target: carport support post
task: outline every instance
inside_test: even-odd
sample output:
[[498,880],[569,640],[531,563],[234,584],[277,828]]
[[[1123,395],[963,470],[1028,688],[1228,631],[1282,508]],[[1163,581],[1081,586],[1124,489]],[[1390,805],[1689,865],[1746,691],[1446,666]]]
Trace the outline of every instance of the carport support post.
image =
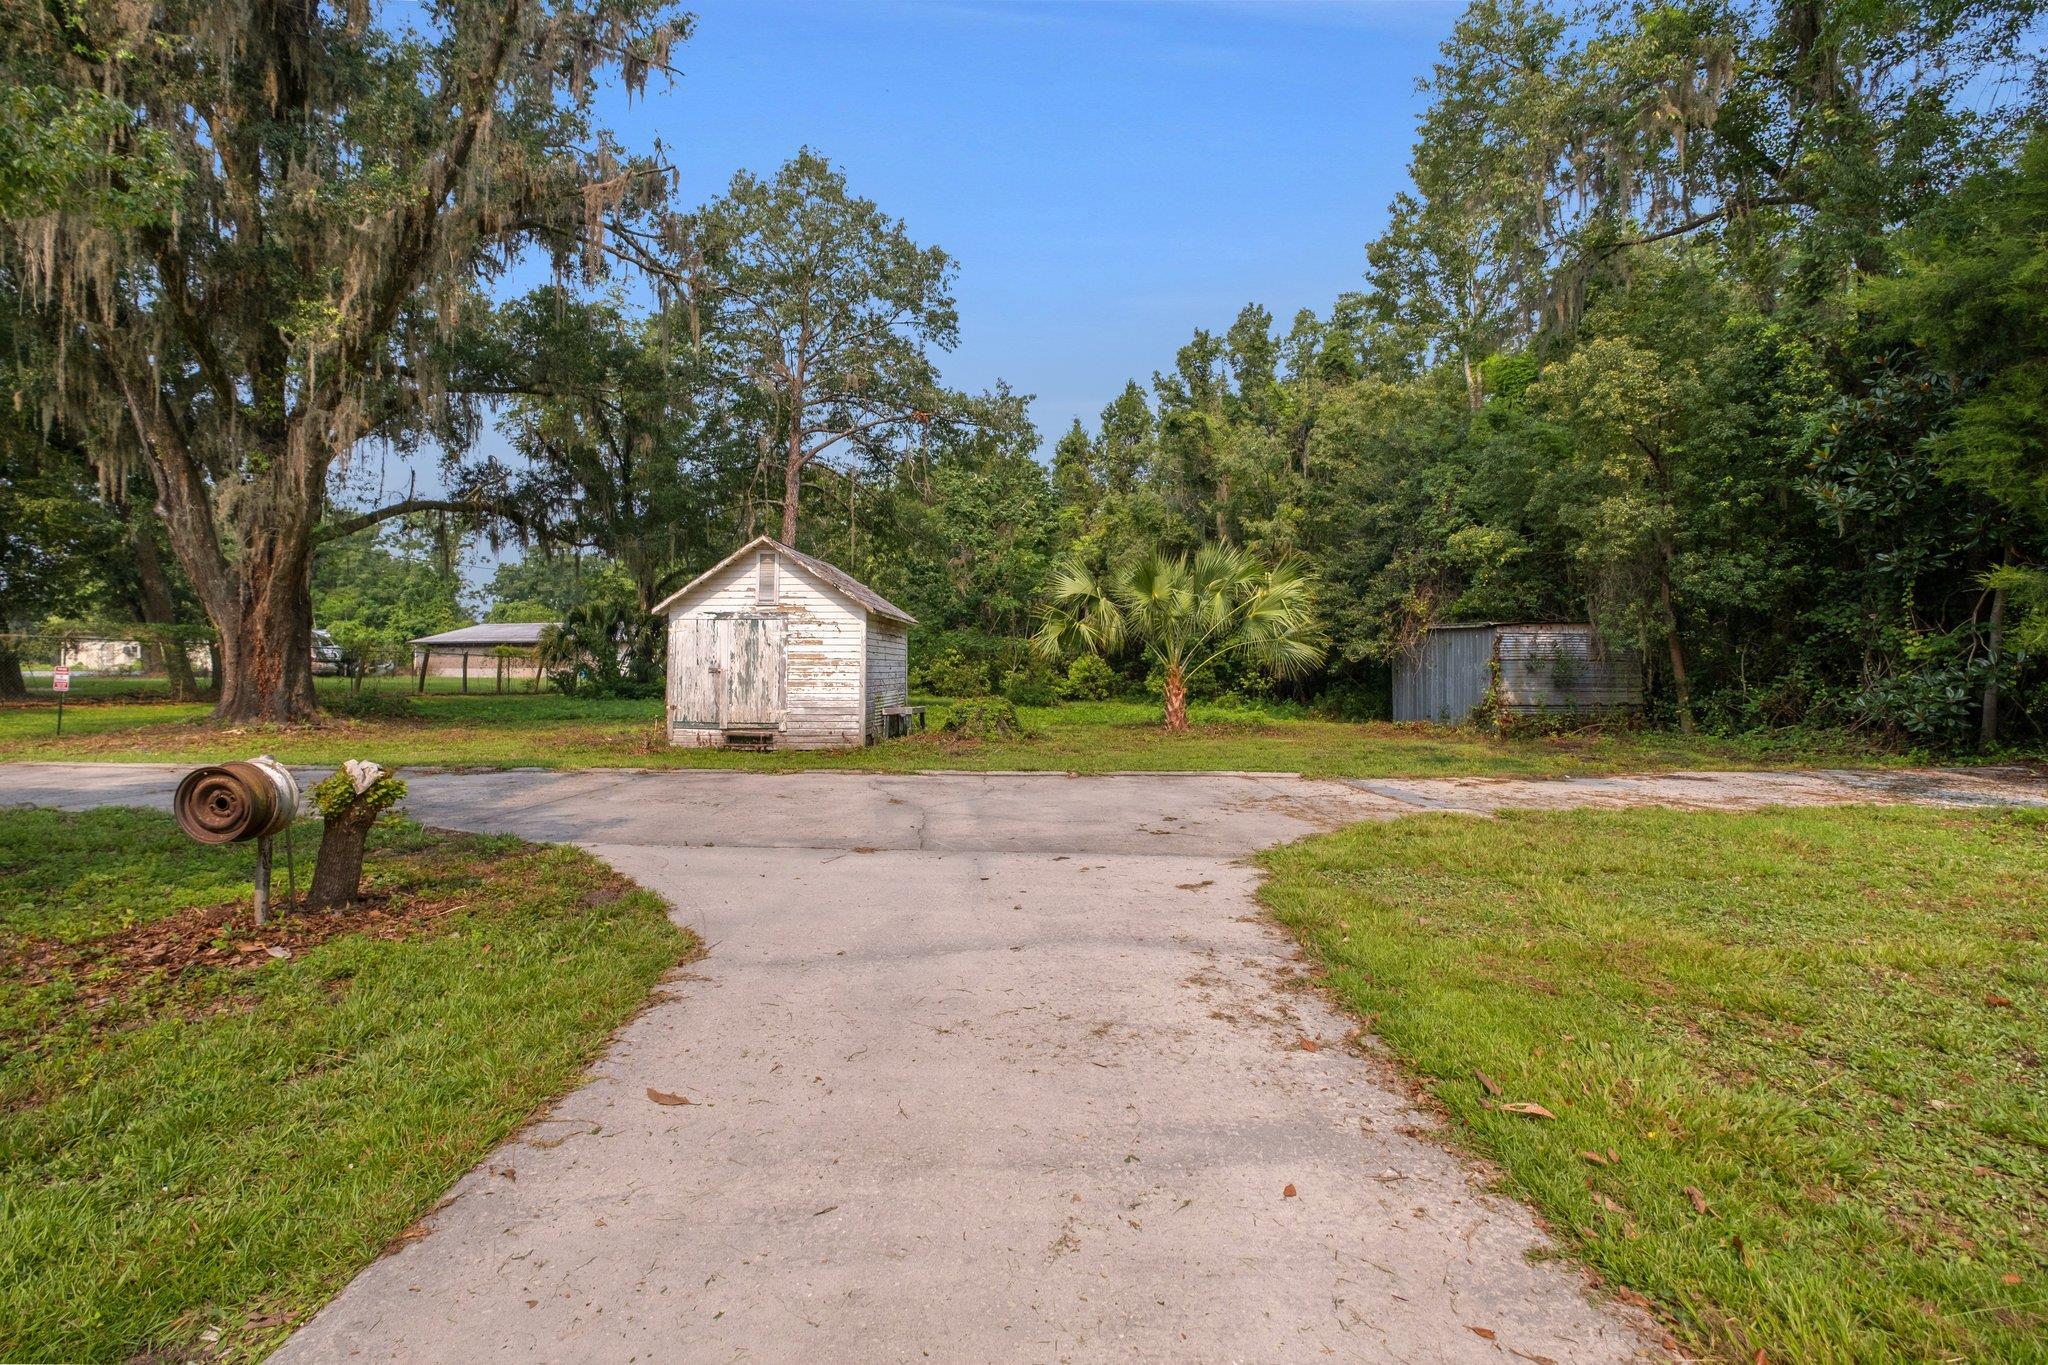
[[496,683],[495,690],[497,694],[502,694],[504,690],[505,674],[505,659],[501,652],[496,659]]
[[469,653],[466,649],[462,652],[461,679],[461,692],[466,695],[468,691],[469,669]]
[[419,660],[417,692],[423,695],[427,678],[428,668],[432,650],[428,648],[422,648],[419,654]]

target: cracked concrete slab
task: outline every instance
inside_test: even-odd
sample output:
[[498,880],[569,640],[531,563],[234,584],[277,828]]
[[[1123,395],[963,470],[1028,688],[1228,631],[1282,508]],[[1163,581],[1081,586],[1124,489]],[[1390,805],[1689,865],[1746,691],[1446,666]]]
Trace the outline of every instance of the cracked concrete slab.
[[[1429,811],[1596,804],[1748,805],[1873,800],[2044,802],[2043,784],[2028,773],[1686,774],[1617,779],[1312,782],[1283,777],[607,773],[413,774],[412,813],[431,824],[578,842],[667,898],[711,948],[618,1036],[588,1083],[462,1180],[422,1237],[369,1267],[278,1353],[282,1361],[740,1359],[1273,1359],[1320,1355],[1399,1361],[1489,1359],[1628,1360],[1658,1353],[1655,1324],[1590,1292],[1520,1204],[1489,1193],[1471,1167],[1432,1141],[1429,1123],[1309,983],[1297,950],[1257,909],[1244,852],[1349,822]],[[0,765],[0,802],[165,805],[179,768]],[[688,1097],[687,1106],[651,1103],[649,1087]]]

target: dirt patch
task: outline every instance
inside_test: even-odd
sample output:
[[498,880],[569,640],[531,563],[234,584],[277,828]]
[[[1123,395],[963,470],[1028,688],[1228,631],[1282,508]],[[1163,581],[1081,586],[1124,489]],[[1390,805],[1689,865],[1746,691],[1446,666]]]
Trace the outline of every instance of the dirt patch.
[[178,980],[194,972],[257,968],[296,957],[330,939],[353,932],[391,941],[426,933],[468,905],[471,899],[425,899],[371,894],[345,912],[274,914],[269,925],[254,927],[250,903],[242,899],[191,909],[79,944],[39,938],[0,947],[0,971],[30,990],[64,978],[77,984],[77,1007],[93,1015],[157,983]]

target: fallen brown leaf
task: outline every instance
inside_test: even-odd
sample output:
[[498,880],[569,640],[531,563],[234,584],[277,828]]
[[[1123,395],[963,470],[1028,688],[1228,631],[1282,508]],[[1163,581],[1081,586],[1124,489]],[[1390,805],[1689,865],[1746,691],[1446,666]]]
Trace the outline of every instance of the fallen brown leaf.
[[1594,1165],[1604,1167],[1613,1164],[1607,1156],[1591,1150],[1582,1150],[1579,1154],[1582,1159]]
[[651,1088],[646,1089],[647,1098],[658,1104],[668,1106],[677,1106],[688,1105],[693,1102],[683,1096]]
[[1496,1339],[1497,1334],[1493,1329],[1467,1324],[1467,1330],[1483,1339],[1491,1341]]
[[1293,1198],[1297,1197],[1296,1187],[1290,1183],[1285,1186],[1283,1190],[1283,1198]]
[[1556,1115],[1543,1106],[1530,1102],[1511,1102],[1502,1104],[1498,1107],[1504,1111],[1545,1119],[1554,1119]]
[[1475,1069],[1474,1074],[1488,1096],[1498,1097],[1502,1093],[1502,1089],[1498,1082],[1483,1070]]
[[2001,1276],[2001,1284],[2008,1286],[2016,1286],[2022,1283],[2022,1276],[2015,1272],[2010,1272]]
[[1683,1187],[1682,1191],[1691,1203],[1697,1213],[1703,1216],[1707,1215],[1710,1210],[1709,1203],[1703,1193],[1696,1187],[1688,1185]]
[[2010,1008],[2014,1004],[2011,999],[2003,995],[1995,993],[1988,993],[1984,998],[1984,1005],[1995,1008]]
[[1301,1051],[1314,1052],[1319,1049],[1319,1043],[1313,1038],[1304,1037],[1298,1040],[1297,1046]]

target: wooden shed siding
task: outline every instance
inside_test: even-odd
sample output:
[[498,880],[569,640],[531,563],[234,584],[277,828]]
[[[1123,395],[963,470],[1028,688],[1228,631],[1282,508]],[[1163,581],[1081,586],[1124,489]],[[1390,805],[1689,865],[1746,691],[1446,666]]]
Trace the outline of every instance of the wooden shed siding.
[[[786,629],[785,715],[777,747],[814,748],[853,746],[862,743],[864,720],[861,703],[866,612],[824,586],[784,556],[776,564],[777,601],[764,607],[758,601],[758,565],[755,556],[744,556],[671,608],[671,645],[675,640],[675,622],[683,618],[726,613],[766,613],[782,616]],[[671,739],[680,744],[715,745],[724,742],[720,731],[671,726]]]
[[867,736],[872,742],[887,737],[882,715],[884,707],[908,704],[907,652],[908,630],[899,623],[871,614],[868,619],[866,672],[867,680],[866,715]]

